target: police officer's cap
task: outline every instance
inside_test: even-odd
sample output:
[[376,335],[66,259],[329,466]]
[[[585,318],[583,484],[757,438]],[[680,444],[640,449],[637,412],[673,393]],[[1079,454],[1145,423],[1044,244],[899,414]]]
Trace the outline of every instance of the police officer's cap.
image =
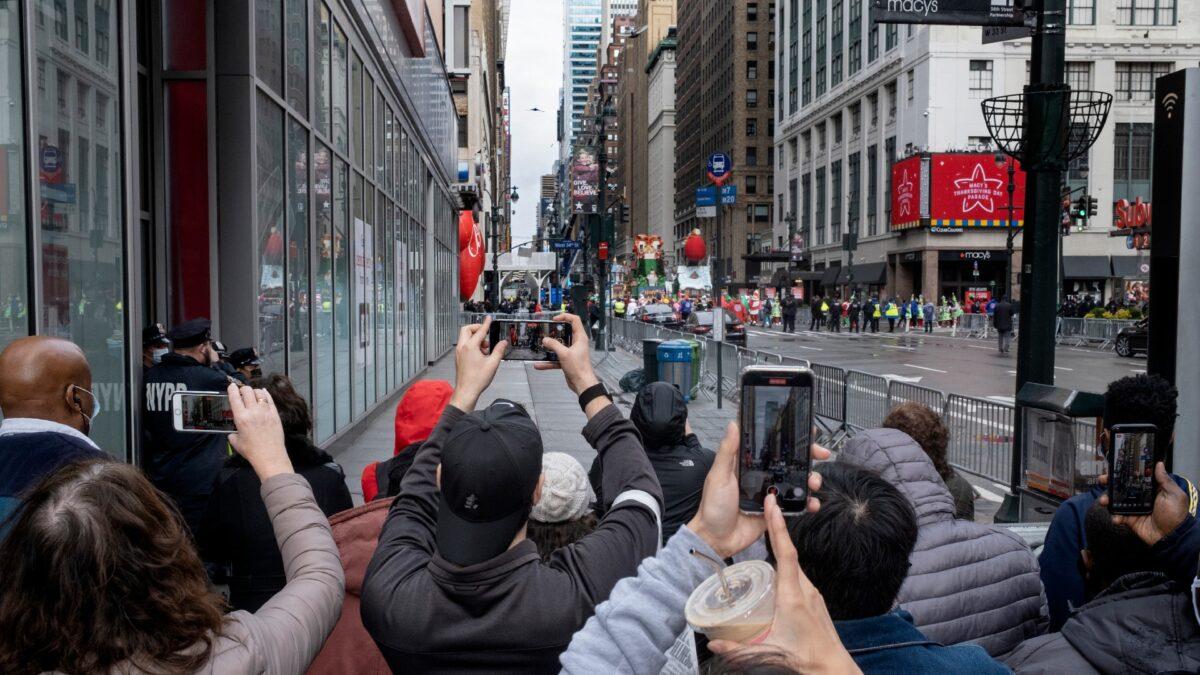
[[228,349],[222,341],[214,339],[212,342],[213,349],[220,358],[227,359],[229,355]]
[[182,323],[174,327],[168,332],[167,336],[177,348],[189,348],[203,344],[211,340],[211,321],[206,318],[197,318]]
[[143,328],[142,334],[143,344],[143,348],[162,344],[164,345],[168,343],[167,333],[165,327],[160,323],[154,323]]
[[262,361],[256,349],[251,347],[237,349],[229,356],[228,361],[234,368],[241,368],[250,365],[261,365]]

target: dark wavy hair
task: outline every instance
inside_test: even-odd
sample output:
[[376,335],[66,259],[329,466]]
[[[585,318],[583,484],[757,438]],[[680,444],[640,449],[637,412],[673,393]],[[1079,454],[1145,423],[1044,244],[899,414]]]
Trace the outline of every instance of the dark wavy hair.
[[590,512],[577,519],[558,523],[543,523],[530,518],[527,522],[526,536],[536,544],[540,556],[543,562],[548,561],[552,553],[558,549],[572,544],[594,531],[598,523],[597,517]]
[[175,507],[136,467],[113,461],[93,460],[66,465],[33,487],[9,522],[13,527],[0,547],[0,576],[6,588],[0,596],[0,673],[17,674],[59,671],[77,674],[103,673],[120,664],[155,673],[191,673],[210,658],[214,636],[222,631],[225,602],[209,590],[207,575]]
[[313,428],[312,418],[307,402],[295,389],[293,384],[287,376],[280,374],[272,374],[266,377],[256,379],[250,383],[252,387],[266,389],[270,395],[279,413],[285,435],[307,436]]
[[945,482],[955,473],[947,460],[947,451],[949,432],[940,415],[926,405],[910,401],[895,406],[883,420],[882,427],[902,431],[916,441],[930,458],[938,474]]

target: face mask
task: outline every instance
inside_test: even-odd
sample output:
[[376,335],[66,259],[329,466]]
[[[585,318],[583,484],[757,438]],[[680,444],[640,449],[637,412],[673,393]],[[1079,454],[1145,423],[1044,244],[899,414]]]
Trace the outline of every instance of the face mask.
[[162,359],[170,350],[164,348],[152,350],[152,359],[153,363],[160,363]]
[[251,379],[258,379],[263,377],[263,371],[257,368],[251,371]]
[[77,390],[87,393],[92,399],[93,403],[91,416],[81,410],[80,413],[86,419],[88,430],[84,433],[90,433],[90,429],[95,419],[101,412],[101,406],[96,396],[90,390],[74,385]]

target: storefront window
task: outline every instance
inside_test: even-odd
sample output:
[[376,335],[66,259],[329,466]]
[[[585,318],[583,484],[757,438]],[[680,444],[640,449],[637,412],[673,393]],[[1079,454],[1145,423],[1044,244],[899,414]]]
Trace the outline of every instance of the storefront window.
[[316,439],[320,442],[332,435],[335,429],[334,400],[334,367],[333,268],[334,254],[331,153],[327,147],[319,144],[314,154],[313,180],[314,206],[316,212],[317,268],[314,280],[314,342],[315,376],[314,404],[316,427]]
[[351,134],[351,144],[354,165],[361,168],[363,163],[362,103],[362,63],[355,53],[351,58],[350,83],[350,112],[349,123]]
[[314,110],[314,126],[317,131],[330,139],[331,81],[331,67],[330,18],[328,8],[322,3],[319,7],[317,24],[315,29],[314,90],[315,101]]
[[308,40],[307,6],[309,0],[284,0],[284,13],[286,49],[286,100],[299,113],[306,118],[308,117],[307,104]]
[[311,366],[310,305],[308,294],[309,278],[308,161],[308,131],[290,116],[287,123],[287,220],[287,252],[286,271],[287,287],[288,373],[298,393],[312,402],[310,364]]
[[0,0],[0,65],[0,104],[5,112],[0,125],[0,303],[0,350],[14,339],[28,334],[28,296],[26,259],[27,245],[27,212],[25,208],[25,188],[24,103],[21,84],[22,50],[20,4],[17,0]]
[[[99,445],[122,459],[126,454],[124,403],[125,399],[124,268],[124,224],[122,182],[121,132],[119,115],[89,116],[95,109],[92,97],[102,95],[109,101],[120,101],[117,59],[109,59],[107,64],[78,53],[67,56],[54,33],[36,30],[38,67],[47,71],[47,87],[54,82],[54,91],[40,91],[36,104],[35,149],[39,164],[39,208],[42,245],[36,253],[41,277],[39,333],[71,340],[83,349],[92,368],[94,392],[105,413],[95,420],[91,434]],[[115,13],[97,13],[86,19],[107,21],[106,33],[117,36]],[[57,14],[60,3],[37,0],[36,10]],[[14,146],[7,139],[21,132],[10,125],[2,130],[6,150]],[[13,78],[21,59],[12,59],[4,78]],[[5,12],[15,19],[15,3],[5,3]],[[12,190],[11,171],[3,189]],[[20,23],[14,20],[6,30],[15,30]],[[10,154],[5,161],[20,169]],[[0,213],[12,212],[11,202]],[[20,91],[17,84],[3,91]],[[20,106],[8,105],[8,114]]]
[[360,299],[361,324],[362,328],[361,342],[365,365],[363,373],[366,406],[372,405],[376,399],[376,388],[375,331],[378,320],[376,313],[376,298],[381,289],[379,287],[380,280],[375,276],[375,245],[376,241],[375,228],[377,224],[375,217],[375,190],[368,182],[365,187],[365,216],[363,228],[363,254],[358,264],[365,279],[365,292]]
[[369,229],[364,220],[364,205],[363,180],[361,174],[353,173],[352,210],[353,217],[351,235],[352,239],[353,311],[354,324],[352,328],[354,379],[353,411],[356,416],[364,411],[366,394],[365,383],[366,362],[365,353],[369,333],[366,329],[369,315],[369,280],[366,262],[367,254],[364,241],[365,233]]
[[408,273],[407,217],[398,205],[395,212],[394,239],[395,254],[394,259],[394,274],[397,281],[397,288],[395,297],[396,309],[396,328],[393,334],[395,342],[397,378],[401,381],[406,381],[410,375],[407,363],[408,353],[408,291],[410,284]]
[[392,343],[388,338],[391,312],[390,297],[393,280],[389,264],[391,252],[390,235],[392,207],[384,192],[380,190],[377,194],[376,259],[376,279],[381,285],[380,292],[376,300],[379,315],[376,324],[376,373],[381,397],[394,386],[390,365],[390,354]]
[[283,18],[281,10],[281,0],[255,0],[255,41],[257,76],[277,93],[282,93],[282,56]]
[[285,372],[283,311],[284,297],[284,182],[283,111],[266,95],[260,92],[257,101],[257,233],[259,261],[258,269],[259,281],[258,296],[259,348],[264,373]]
[[332,80],[333,102],[333,138],[335,148],[342,153],[348,153],[348,132],[347,87],[348,49],[347,40],[343,32],[334,23],[333,28],[333,61]]
[[350,249],[353,245],[348,235],[349,206],[348,192],[350,182],[349,167],[341,159],[335,159],[333,202],[334,301],[335,329],[334,352],[336,425],[340,429],[351,421],[351,404],[350,357],[351,344]]

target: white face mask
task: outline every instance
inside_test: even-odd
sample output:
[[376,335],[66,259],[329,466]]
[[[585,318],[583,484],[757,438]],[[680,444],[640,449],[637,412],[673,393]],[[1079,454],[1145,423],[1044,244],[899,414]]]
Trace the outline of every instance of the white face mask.
[[160,363],[162,359],[170,350],[163,348],[152,350],[152,359],[153,363]]

